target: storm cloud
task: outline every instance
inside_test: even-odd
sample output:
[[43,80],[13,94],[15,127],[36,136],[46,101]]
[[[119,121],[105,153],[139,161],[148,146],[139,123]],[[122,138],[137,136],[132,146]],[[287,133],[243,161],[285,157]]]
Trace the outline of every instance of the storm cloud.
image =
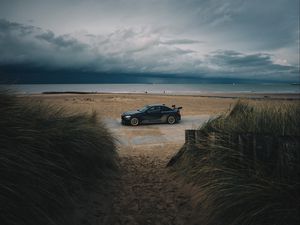
[[207,57],[207,61],[214,65],[215,71],[213,72],[219,71],[224,74],[226,74],[226,77],[236,77],[240,76],[240,78],[245,77],[250,77],[254,79],[259,79],[261,76],[265,79],[271,79],[275,77],[279,80],[290,80],[297,76],[297,68],[289,65],[285,65],[275,64],[272,60],[272,55],[259,53],[253,54],[244,54],[239,52],[231,51],[217,51],[212,53]]
[[224,1],[210,0],[189,0],[185,1],[157,0],[144,1],[140,0],[104,0],[100,1],[90,0],[38,1],[30,0],[22,2],[14,0],[1,2],[0,12],[3,17],[0,21],[0,68],[27,65],[37,69],[82,71],[86,72],[112,74],[120,73],[141,74],[158,77],[162,74],[179,77],[257,79],[281,81],[299,81],[299,0],[291,0],[287,2],[283,0],[262,1],[228,0]]

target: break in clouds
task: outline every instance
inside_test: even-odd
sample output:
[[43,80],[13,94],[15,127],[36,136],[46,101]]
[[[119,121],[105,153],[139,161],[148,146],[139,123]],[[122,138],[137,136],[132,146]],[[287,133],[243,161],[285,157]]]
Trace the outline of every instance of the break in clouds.
[[[299,77],[299,7],[299,2],[295,0],[254,1],[198,1],[194,0],[184,1],[137,1],[133,0],[125,1],[120,0],[106,1],[59,1],[39,2],[30,0],[26,4],[17,1],[3,2],[0,11],[4,18],[0,20],[0,67],[24,65],[29,66],[34,70],[46,69],[51,70],[66,70],[70,69],[84,72],[115,73],[143,73],[152,76],[159,74],[171,74],[182,77],[187,76],[211,78],[216,77],[292,81],[297,81]],[[45,6],[49,11],[45,12]]]

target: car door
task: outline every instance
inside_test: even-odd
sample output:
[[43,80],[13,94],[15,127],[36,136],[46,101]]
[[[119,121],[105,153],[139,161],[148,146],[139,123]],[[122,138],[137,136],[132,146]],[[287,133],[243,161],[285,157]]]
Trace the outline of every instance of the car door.
[[145,118],[146,118],[145,122],[152,123],[156,123],[161,122],[161,110],[160,106],[153,106],[149,108],[146,112]]
[[161,106],[161,122],[165,123],[166,121],[167,123],[167,119],[172,112],[172,109],[169,108],[165,106]]

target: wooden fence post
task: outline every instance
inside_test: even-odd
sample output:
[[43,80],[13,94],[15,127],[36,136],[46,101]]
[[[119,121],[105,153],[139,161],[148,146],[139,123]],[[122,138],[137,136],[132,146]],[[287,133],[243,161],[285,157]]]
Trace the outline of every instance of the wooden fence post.
[[185,143],[188,144],[195,144],[196,140],[196,134],[195,130],[185,130]]

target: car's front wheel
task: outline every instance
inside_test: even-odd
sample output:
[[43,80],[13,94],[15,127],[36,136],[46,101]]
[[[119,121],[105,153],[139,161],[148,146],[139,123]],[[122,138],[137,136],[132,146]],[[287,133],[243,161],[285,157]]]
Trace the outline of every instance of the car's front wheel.
[[174,124],[176,122],[176,118],[173,116],[169,116],[167,120],[168,124]]
[[138,118],[133,117],[132,119],[131,117],[130,123],[132,126],[136,126],[140,123],[139,122]]

